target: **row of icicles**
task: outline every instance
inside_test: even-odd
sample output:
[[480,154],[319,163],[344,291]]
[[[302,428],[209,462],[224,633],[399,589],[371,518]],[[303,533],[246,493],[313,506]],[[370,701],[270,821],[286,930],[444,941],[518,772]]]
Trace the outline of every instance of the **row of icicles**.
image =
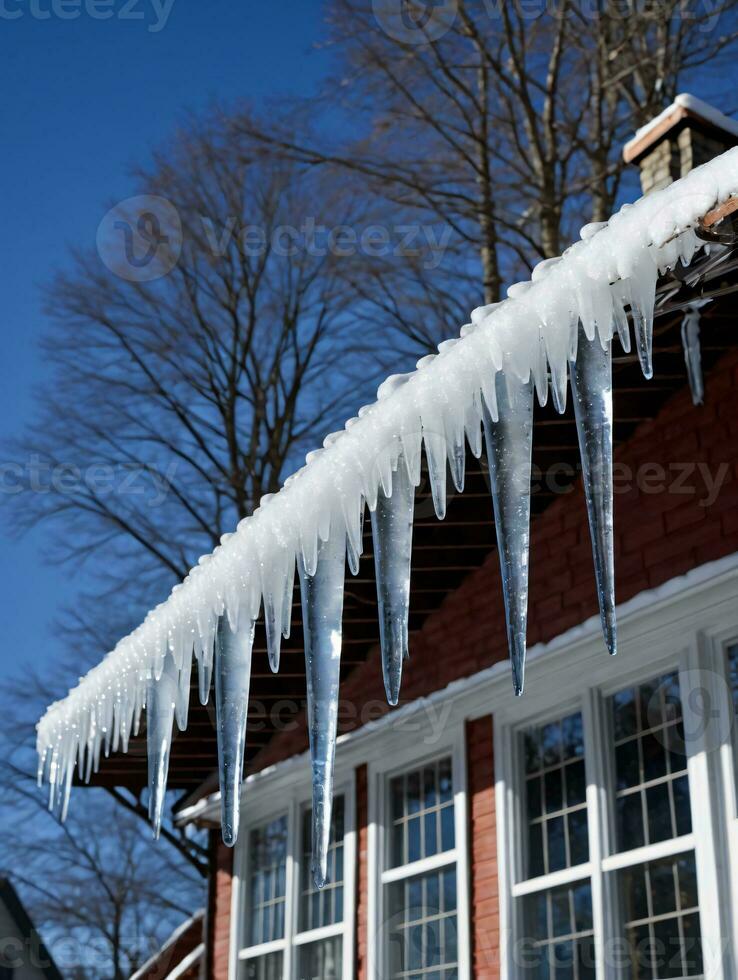
[[[337,726],[345,563],[357,574],[360,554],[340,514],[334,514],[319,538],[314,556],[296,555],[302,603],[313,802],[313,873],[317,886],[325,884],[331,815]],[[534,383],[498,372],[492,385],[499,420],[494,421],[483,398],[475,395],[486,443],[514,689],[521,696],[524,685],[528,583],[531,462],[533,421]],[[98,767],[101,747],[126,750],[130,734],[137,734],[141,709],[146,707],[149,780],[149,815],[157,838],[161,826],[173,728],[186,729],[193,651],[180,651],[179,664],[169,648],[159,677],[149,676],[144,696],[118,691],[104,708],[103,738],[95,728],[101,724],[95,711],[88,712],[88,731],[46,751],[38,773],[50,779],[50,806],[59,805],[65,818],[75,761],[87,781]],[[611,341],[602,342],[596,329],[589,340],[581,323],[574,330],[568,361],[602,628],[608,652],[616,654],[613,536]],[[419,459],[407,460],[400,445],[389,466],[383,472],[374,509],[370,511],[378,600],[382,666],[387,699],[392,706],[398,703],[403,663],[408,656],[408,630],[414,496],[420,477]],[[200,701],[206,704],[214,673],[223,841],[231,847],[237,840],[255,621],[242,613],[237,622],[226,612],[218,619],[213,650],[198,658]],[[450,443],[424,430],[422,435],[437,516],[445,515],[446,461],[457,490],[464,489],[464,436]],[[270,663],[277,670],[281,636],[289,637],[294,568],[285,567],[282,595],[264,597],[264,614]],[[644,375],[650,378],[654,297],[629,295],[638,354]],[[693,310],[682,331],[692,393],[700,385],[698,312]],[[625,352],[631,350],[628,317],[621,315],[613,323]],[[551,383],[556,409],[565,410],[565,386]],[[482,450],[478,425],[475,439],[467,435],[472,452],[478,457]]]

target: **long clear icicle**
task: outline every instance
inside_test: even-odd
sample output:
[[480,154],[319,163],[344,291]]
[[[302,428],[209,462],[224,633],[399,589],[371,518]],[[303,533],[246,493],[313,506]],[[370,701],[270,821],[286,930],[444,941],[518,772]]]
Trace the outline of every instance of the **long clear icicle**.
[[701,300],[690,304],[681,324],[681,336],[688,378],[693,404],[697,406],[704,404],[704,384],[701,360],[700,331],[700,308],[707,304],[710,300]]
[[522,383],[512,377],[507,380],[500,371],[495,378],[496,395],[499,421],[494,423],[485,406],[483,415],[507,626],[508,644],[512,665],[514,690],[517,696],[523,692],[526,643],[530,522],[530,493],[532,438],[533,382]]
[[149,818],[152,824],[155,839],[159,837],[165,797],[175,710],[178,696],[179,673],[171,654],[166,654],[162,673],[158,680],[149,677],[146,702],[147,746],[149,793]]
[[327,858],[331,823],[334,765],[337,730],[346,544],[344,531],[337,534],[334,527],[328,540],[319,542],[315,574],[308,574],[301,556],[299,561],[307,686],[308,720],[312,771],[313,827],[313,848],[312,871],[317,886],[322,887],[327,877]]
[[611,655],[616,653],[615,583],[614,577],[612,388],[611,344],[604,349],[597,336],[589,342],[581,326],[576,360],[571,363],[571,379],[576,425],[582,465],[584,486],[590,529],[602,629],[607,647]]
[[244,615],[234,631],[226,616],[222,616],[218,625],[215,654],[215,683],[218,754],[221,800],[221,821],[223,842],[228,846],[234,846],[238,835],[240,812],[240,797],[246,736],[252,653],[255,623]]
[[412,545],[414,498],[414,487],[410,480],[404,459],[400,457],[392,477],[392,494],[387,497],[380,488],[375,511],[371,513],[372,529],[378,602],[383,675],[387,700],[392,705],[396,705],[399,698],[403,661],[408,655],[408,633],[410,578]]

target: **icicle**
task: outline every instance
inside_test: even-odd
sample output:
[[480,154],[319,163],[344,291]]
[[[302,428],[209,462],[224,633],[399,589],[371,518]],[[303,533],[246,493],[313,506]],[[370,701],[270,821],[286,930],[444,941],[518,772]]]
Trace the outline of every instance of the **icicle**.
[[177,726],[181,732],[187,729],[190,694],[190,686],[192,663],[192,650],[185,654],[179,674],[178,687],[178,694],[175,714]]
[[701,307],[708,304],[711,300],[698,300],[689,304],[681,325],[681,336],[687,372],[693,403],[696,406],[704,404],[704,383],[701,362],[700,329]]
[[533,390],[530,382],[524,384],[498,373],[495,380],[499,420],[495,424],[485,409],[484,424],[506,615],[509,651],[512,663],[514,688],[517,695],[523,692],[526,639],[530,521],[530,493],[532,433]]
[[240,811],[240,798],[247,722],[252,653],[255,623],[245,617],[234,632],[226,617],[222,617],[218,626],[215,655],[215,677],[218,754],[221,798],[221,824],[223,841],[228,846],[234,846],[238,835]]
[[652,354],[653,322],[657,268],[651,255],[647,253],[641,257],[641,263],[631,273],[628,280],[630,289],[631,305],[638,355],[644,377],[650,379],[653,375]]
[[577,431],[583,470],[583,478],[590,528],[601,620],[606,645],[611,654],[616,654],[616,632],[614,591],[612,437],[612,391],[611,348],[609,342],[605,351],[597,337],[592,342],[580,333],[577,359],[571,365],[571,382]]
[[164,803],[172,737],[173,722],[178,686],[178,673],[172,657],[169,653],[165,658],[162,671],[158,681],[153,676],[149,679],[146,703],[147,741],[149,794],[149,818],[153,826],[154,837],[158,838],[160,829]]
[[404,461],[400,456],[393,477],[392,493],[389,497],[380,492],[375,510],[371,515],[379,614],[383,674],[387,701],[395,706],[399,698],[403,661],[408,655],[409,592],[412,544],[414,497],[414,488],[410,480]]
[[313,805],[313,850],[312,871],[317,886],[322,887],[327,877],[327,855],[331,822],[334,762],[337,727],[345,563],[345,533],[334,532],[328,540],[320,542],[315,574],[308,574],[302,559],[299,563],[301,589],[307,688],[309,733],[312,769]]
[[207,705],[212,682],[213,664],[213,654],[211,650],[204,649],[198,661],[198,691],[200,703],[204,706]]

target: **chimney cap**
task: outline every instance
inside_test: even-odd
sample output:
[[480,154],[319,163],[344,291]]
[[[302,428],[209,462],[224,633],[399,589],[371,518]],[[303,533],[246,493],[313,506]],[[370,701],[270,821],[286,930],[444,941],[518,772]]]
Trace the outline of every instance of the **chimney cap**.
[[633,137],[624,145],[623,158],[626,163],[636,162],[646,152],[669,132],[686,121],[696,124],[713,131],[717,130],[729,138],[728,142],[732,144],[738,142],[738,121],[734,120],[707,103],[688,93],[678,94],[673,102],[651,121],[637,130]]

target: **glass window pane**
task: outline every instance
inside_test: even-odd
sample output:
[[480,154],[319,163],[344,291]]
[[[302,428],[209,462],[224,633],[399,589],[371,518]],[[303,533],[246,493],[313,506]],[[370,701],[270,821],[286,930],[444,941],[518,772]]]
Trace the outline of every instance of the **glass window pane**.
[[331,830],[328,853],[328,879],[323,889],[318,890],[315,886],[311,872],[312,850],[312,810],[308,807],[303,811],[302,822],[300,882],[300,897],[298,931],[303,932],[330,925],[343,920],[343,862],[345,819],[345,798],[340,795],[335,797],[333,806]]
[[239,974],[241,980],[282,980],[282,952],[276,952],[242,962]]
[[678,675],[674,672],[618,693],[609,699],[614,733],[615,811],[618,850],[626,850],[683,835],[691,831],[689,789],[686,774],[686,756]]
[[[252,946],[283,938],[287,843],[287,817],[283,816],[251,831],[249,839],[248,869],[249,881],[246,891],[250,906],[247,912],[247,945]],[[263,979],[256,973],[257,980]]]
[[702,975],[702,962],[694,854],[690,853],[674,858],[662,859],[616,872],[623,930],[628,946],[630,968],[626,975],[633,978],[647,977],[660,978],[695,978]]
[[396,882],[388,886],[390,919],[387,925],[389,977],[394,978],[427,978],[451,975],[457,968],[456,872],[453,868]]
[[581,713],[577,712],[562,719],[523,732],[523,752],[527,776],[525,783],[525,814],[528,830],[527,878],[534,877],[586,862],[589,854],[587,823],[584,741]]
[[339,936],[331,938],[297,946],[297,980],[340,980],[342,973],[342,938]]
[[432,856],[442,851],[453,849],[455,845],[454,826],[454,810],[451,759],[445,758],[415,771],[393,778],[390,782],[390,867],[396,867]]
[[594,977],[594,944],[591,891],[590,881],[539,892],[524,899],[525,942],[521,950],[521,959],[527,969],[525,975],[537,978],[570,977],[574,980]]

